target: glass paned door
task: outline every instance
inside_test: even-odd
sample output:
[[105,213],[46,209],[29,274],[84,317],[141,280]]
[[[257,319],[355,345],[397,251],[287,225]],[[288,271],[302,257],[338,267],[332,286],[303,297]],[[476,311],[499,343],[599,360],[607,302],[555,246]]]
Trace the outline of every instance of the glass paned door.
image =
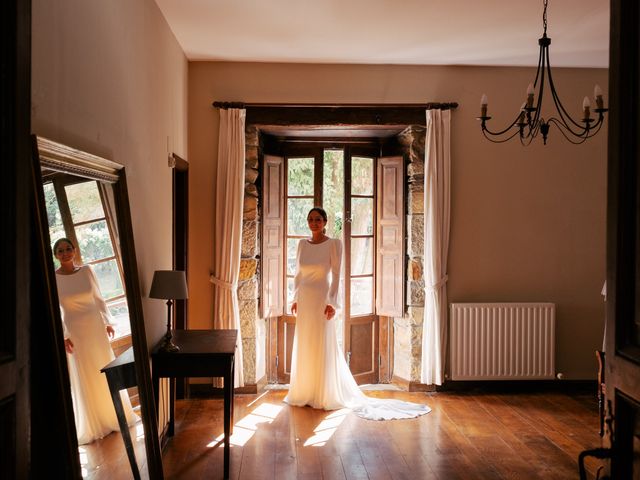
[[339,299],[342,308],[336,317],[337,338],[358,383],[377,382],[377,318],[374,314],[375,256],[375,157],[353,155],[350,146],[325,148],[313,146],[303,155],[290,156],[285,158],[286,210],[286,267],[287,303],[284,316],[279,323],[278,343],[284,348],[279,347],[278,380],[288,383],[295,322],[290,310],[293,294],[293,280],[295,273],[297,243],[310,235],[305,217],[312,206],[321,205],[328,215],[327,235],[343,242],[343,266]]

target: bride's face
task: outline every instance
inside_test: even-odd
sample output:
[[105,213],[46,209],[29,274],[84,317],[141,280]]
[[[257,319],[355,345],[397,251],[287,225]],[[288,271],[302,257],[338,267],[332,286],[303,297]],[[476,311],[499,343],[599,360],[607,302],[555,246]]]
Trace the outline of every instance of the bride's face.
[[74,260],[75,255],[75,251],[74,247],[70,244],[63,241],[58,244],[55,251],[55,257],[62,263],[66,263]]
[[312,211],[308,216],[307,220],[308,226],[312,233],[322,232],[326,225],[327,221],[316,211]]

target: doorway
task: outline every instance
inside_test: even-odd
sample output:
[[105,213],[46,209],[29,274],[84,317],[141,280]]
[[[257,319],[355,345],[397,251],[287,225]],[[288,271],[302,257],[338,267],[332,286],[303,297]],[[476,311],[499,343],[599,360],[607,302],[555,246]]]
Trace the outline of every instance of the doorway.
[[286,296],[284,315],[277,320],[277,383],[288,383],[295,326],[295,317],[291,315],[290,307],[292,300],[298,242],[309,235],[306,219],[308,211],[314,206],[322,206],[328,214],[327,235],[342,240],[343,254],[339,302],[342,307],[336,319],[338,340],[354,377],[359,384],[378,382],[379,350],[379,324],[375,309],[375,297],[376,273],[375,269],[376,221],[376,169],[379,147],[372,143],[349,144],[323,143],[307,144],[294,142],[283,146],[284,169],[284,229],[285,267],[283,271]]

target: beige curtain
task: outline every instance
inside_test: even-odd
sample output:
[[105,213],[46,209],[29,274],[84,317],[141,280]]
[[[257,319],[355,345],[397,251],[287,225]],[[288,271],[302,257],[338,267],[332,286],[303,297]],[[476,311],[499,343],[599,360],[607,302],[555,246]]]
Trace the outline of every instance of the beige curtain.
[[235,374],[234,381],[235,387],[244,387],[242,345],[237,288],[240,267],[245,168],[245,109],[220,109],[219,142],[217,164],[215,170],[216,185],[214,211],[213,270],[211,278],[213,285],[213,323],[215,329],[238,329],[238,341],[235,359]]
[[427,110],[426,117],[425,171],[424,178],[425,185],[424,228],[424,263],[425,301],[422,348],[421,383],[441,385],[443,381],[447,340],[447,262],[449,243],[450,215],[450,110],[434,110]]

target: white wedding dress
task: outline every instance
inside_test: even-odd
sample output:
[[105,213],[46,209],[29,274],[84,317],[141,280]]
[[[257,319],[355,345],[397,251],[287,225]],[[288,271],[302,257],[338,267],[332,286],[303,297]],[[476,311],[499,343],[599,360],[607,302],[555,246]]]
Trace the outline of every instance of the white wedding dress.
[[298,303],[293,349],[289,392],[283,401],[295,406],[309,406],[320,409],[333,410],[348,407],[360,417],[375,420],[383,420],[411,418],[428,413],[431,409],[425,405],[390,399],[378,399],[367,397],[360,389],[353,378],[337,340],[335,317],[328,321],[324,313],[325,306],[329,304],[338,308],[337,296],[339,284],[342,249],[340,240],[331,239],[315,244],[303,239],[298,243],[296,273],[294,281],[294,301]]
[[[89,266],[85,265],[72,274],[56,274],[56,280],[62,313],[64,336],[73,342],[73,354],[67,354],[68,366],[78,441],[80,445],[89,443],[119,429],[117,418],[105,375],[99,371],[115,358],[106,331],[106,326],[111,318],[106,304],[100,292],[94,272]],[[126,391],[121,391],[121,397],[128,424],[133,425],[137,420]]]

